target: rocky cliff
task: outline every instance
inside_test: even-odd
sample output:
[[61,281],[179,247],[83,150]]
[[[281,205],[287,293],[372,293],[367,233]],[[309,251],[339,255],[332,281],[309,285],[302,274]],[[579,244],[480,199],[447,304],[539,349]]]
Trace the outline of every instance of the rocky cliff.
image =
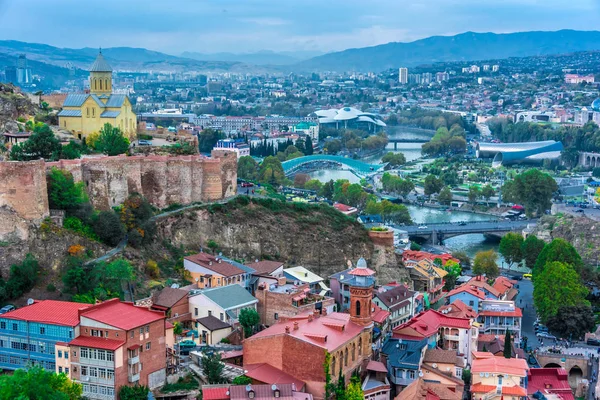
[[5,132],[9,132],[14,133],[20,131],[16,121],[20,117],[26,117],[35,115],[36,111],[36,107],[27,96],[19,92],[17,88],[9,84],[0,84],[0,135]]
[[555,238],[563,238],[572,244],[579,253],[586,265],[596,265],[597,261],[600,257],[600,223],[583,216],[578,216],[564,215],[562,216],[546,216],[541,219],[534,233],[539,238],[548,242]]
[[308,267],[321,276],[326,277],[345,268],[349,261],[355,263],[360,256],[372,261],[369,265],[388,280],[401,280],[404,276],[393,254],[385,256],[383,247],[376,249],[363,226],[357,222],[326,205],[291,204],[269,199],[251,199],[240,197],[223,205],[216,205],[186,211],[157,220],[158,241],[166,240],[177,246],[181,246],[190,251],[198,251],[203,247],[206,251],[209,241],[215,241],[224,255],[239,259],[251,260],[264,257],[283,261],[288,265],[300,265]]

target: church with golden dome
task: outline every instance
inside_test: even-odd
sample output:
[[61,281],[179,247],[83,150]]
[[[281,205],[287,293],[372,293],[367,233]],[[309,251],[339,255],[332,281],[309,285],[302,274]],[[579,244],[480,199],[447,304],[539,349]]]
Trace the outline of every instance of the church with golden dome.
[[90,70],[90,88],[89,93],[77,94],[69,94],[64,101],[62,110],[58,114],[60,127],[71,132],[80,140],[91,133],[98,132],[107,123],[120,128],[126,137],[133,138],[136,133],[137,125],[136,116],[133,112],[131,102],[126,94],[112,94],[112,69],[100,51]]

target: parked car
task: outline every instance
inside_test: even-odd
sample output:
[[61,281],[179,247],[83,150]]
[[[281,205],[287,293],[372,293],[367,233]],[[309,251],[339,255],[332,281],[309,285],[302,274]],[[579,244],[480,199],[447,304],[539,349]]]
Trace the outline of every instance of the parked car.
[[514,275],[510,277],[511,280],[515,280],[519,281],[523,279],[522,276],[518,275]]
[[148,146],[152,145],[152,142],[148,140],[143,139],[139,139],[141,140],[138,140],[138,145],[143,146],[145,145]]
[[586,345],[596,346],[600,346],[600,340],[595,338],[589,338],[586,343],[588,344]]
[[241,187],[252,187],[255,185],[251,182],[242,182]]
[[547,327],[543,325],[538,325],[534,328],[536,332],[540,333],[545,332],[543,333],[548,333],[549,331]]
[[0,315],[14,310],[17,308],[13,305],[5,305],[4,307],[0,308]]
[[189,354],[189,352],[196,349],[197,345],[193,340],[184,340],[175,345],[175,347],[180,349],[179,350],[180,354]]
[[421,225],[417,228],[419,229],[423,229],[421,230],[427,229],[429,228],[425,225]]
[[458,226],[459,225],[460,226],[464,226],[468,224],[464,221],[460,221],[462,222],[459,222]]
[[582,213],[586,212],[582,209],[578,209],[574,211],[577,213]]
[[556,340],[556,337],[553,335],[547,332],[539,332],[535,335],[539,338],[543,339],[547,339]]

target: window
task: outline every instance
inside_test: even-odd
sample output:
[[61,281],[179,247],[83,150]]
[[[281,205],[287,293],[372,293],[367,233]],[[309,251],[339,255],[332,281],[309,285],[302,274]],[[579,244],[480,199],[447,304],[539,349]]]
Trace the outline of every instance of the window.
[[69,359],[69,355],[68,351],[65,351],[64,356],[65,359]]
[[12,330],[17,331],[18,329],[18,325],[17,323],[13,323],[12,326]]
[[96,108],[92,107],[92,117],[95,117],[95,109]]
[[140,330],[140,335],[143,335],[144,331],[144,327],[141,327]]
[[108,352],[106,353],[107,359],[107,361],[111,361],[111,363],[114,359],[113,356],[113,352]]
[[415,371],[413,370],[409,370],[408,373],[408,378],[411,379],[415,379]]
[[89,358],[89,353],[87,348],[81,348],[81,358]]
[[134,331],[133,329],[130,333],[130,338],[134,338]]
[[1,323],[0,321],[0,329],[6,329],[6,322],[2,321]]
[[212,316],[212,312],[210,309],[208,312],[208,316]]
[[198,308],[194,308],[194,315],[197,316],[198,316]]
[[81,366],[81,375],[83,376],[87,376],[88,374],[88,367],[86,366]]
[[95,367],[89,367],[89,375],[93,377],[98,377],[98,369]]
[[90,112],[89,107],[86,107],[86,116],[89,117],[90,116]]
[[107,379],[112,381],[113,379],[114,381],[114,370],[112,369],[107,369]]
[[348,367],[348,350],[346,347],[344,354],[344,366]]
[[69,373],[69,368],[67,367],[65,367],[64,371],[66,372],[64,373],[68,375]]
[[223,321],[224,319],[224,314],[222,313],[220,313],[220,320]]
[[105,336],[107,339],[109,335],[109,331],[105,331]]
[[76,357],[77,355],[76,351],[73,351],[73,357]]
[[150,350],[151,346],[151,342],[147,342],[146,345],[146,350]]
[[277,320],[278,320],[278,313],[274,313],[274,319]]
[[148,324],[145,329],[146,329],[146,333],[149,333],[150,327]]
[[58,350],[57,354],[58,352],[58,358],[62,358],[62,351],[60,350]]
[[472,300],[469,301],[469,306],[473,307],[474,305],[474,301]]
[[396,377],[402,379],[404,378],[404,370],[400,369],[397,369],[396,372]]
[[504,376],[500,375],[498,377],[498,386],[502,386],[503,382],[503,377]]
[[361,306],[359,301],[357,300],[355,304],[355,312],[356,316],[360,316],[361,314]]
[[59,373],[63,373],[63,367],[61,366],[58,367]]

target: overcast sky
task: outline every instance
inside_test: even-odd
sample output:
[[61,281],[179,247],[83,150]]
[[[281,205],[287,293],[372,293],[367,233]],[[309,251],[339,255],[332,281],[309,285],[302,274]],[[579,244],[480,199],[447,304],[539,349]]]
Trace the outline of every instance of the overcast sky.
[[179,54],[184,51],[211,52],[252,52],[260,50],[291,51],[330,51],[381,44],[393,41],[410,41],[434,35],[450,35],[467,31],[504,33],[517,31],[570,29],[593,30],[600,28],[600,0],[331,0],[70,0],[0,0],[0,38],[51,44],[60,47],[109,47],[120,46],[143,47],[172,54]]

